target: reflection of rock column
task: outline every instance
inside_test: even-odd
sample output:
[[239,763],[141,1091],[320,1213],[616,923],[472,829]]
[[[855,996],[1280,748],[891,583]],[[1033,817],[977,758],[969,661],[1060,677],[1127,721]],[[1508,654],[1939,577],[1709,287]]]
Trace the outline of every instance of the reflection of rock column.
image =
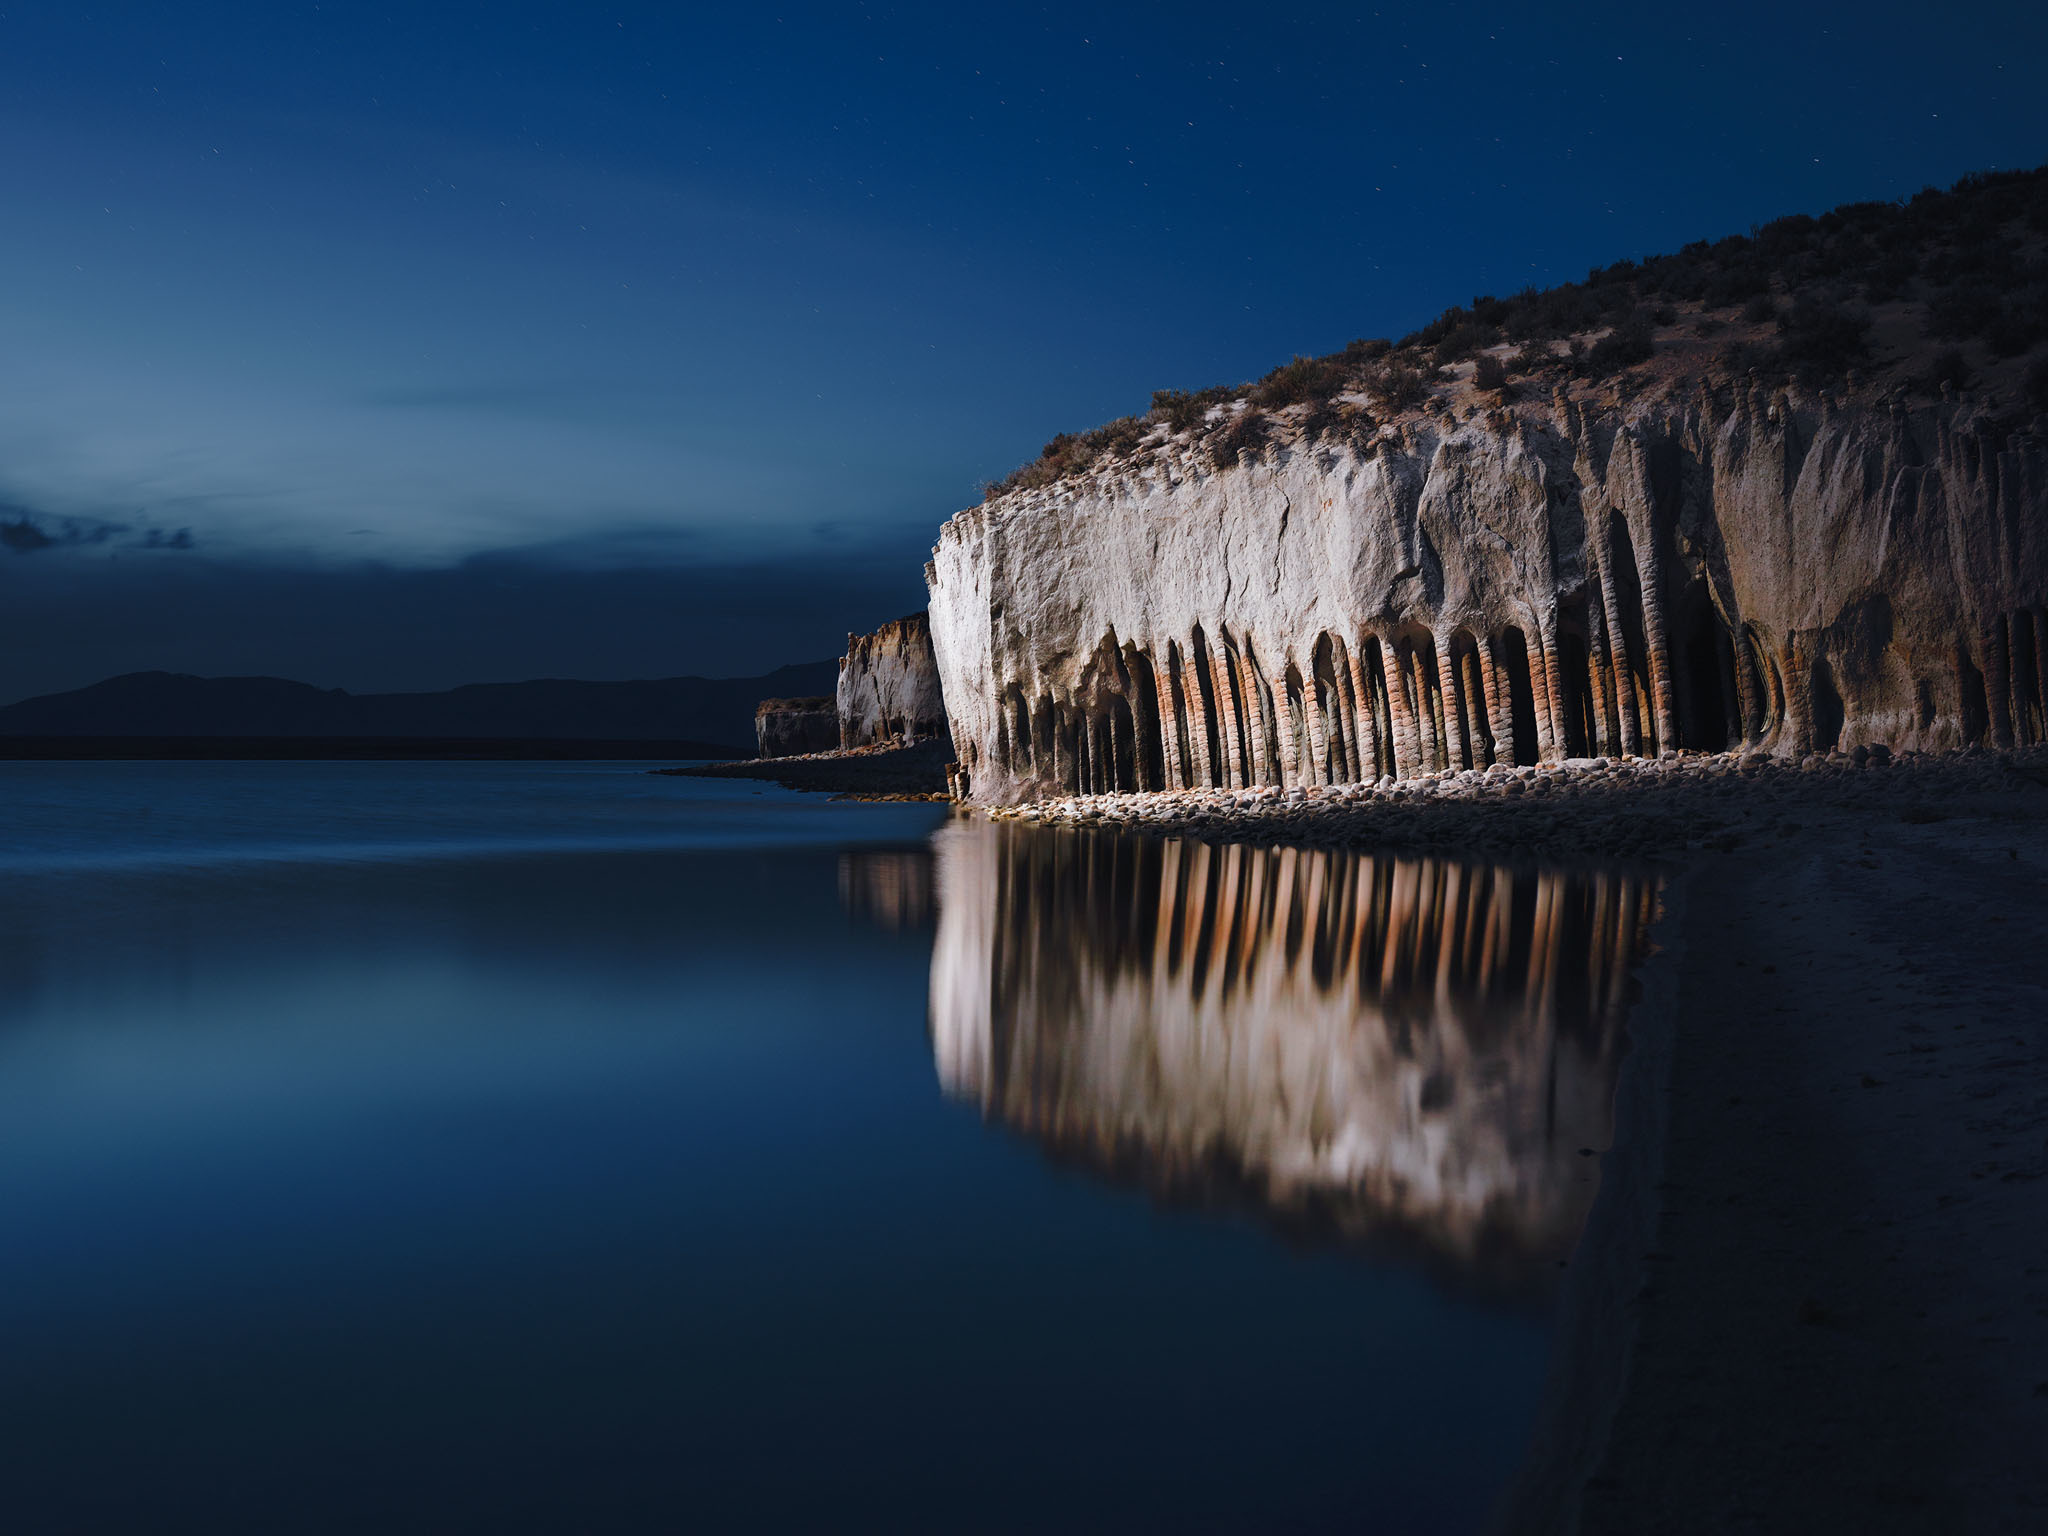
[[975,834],[985,829],[957,822],[942,829],[935,838],[935,886],[941,915],[939,936],[934,945],[929,994],[929,1018],[935,1065],[941,1083],[954,1096],[978,1097],[986,1110],[989,1102],[982,1092],[994,1082],[990,1054],[993,1037],[991,964],[997,949],[995,927],[1003,908],[997,888],[1000,871],[997,860],[980,856]]
[[933,911],[933,862],[928,851],[850,852],[840,855],[839,870],[841,900],[848,912],[890,930],[912,929],[930,921]]
[[940,929],[933,962],[932,1028],[939,1075],[946,1088],[1061,1151],[1183,1197],[1245,1199],[1275,1216],[1355,1235],[1400,1231],[1454,1262],[1525,1268],[1570,1246],[1593,1190],[1577,1148],[1606,1144],[1623,1004],[1652,894],[1646,882],[1622,877],[1533,874],[1502,867],[1115,837],[963,821],[940,835]]

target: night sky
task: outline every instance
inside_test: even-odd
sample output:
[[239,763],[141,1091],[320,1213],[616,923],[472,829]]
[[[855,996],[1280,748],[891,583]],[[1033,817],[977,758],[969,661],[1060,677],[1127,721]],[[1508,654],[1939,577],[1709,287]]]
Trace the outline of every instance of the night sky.
[[749,673],[837,653],[845,633],[923,606],[921,565],[939,523],[1053,434],[1144,408],[1152,389],[1237,381],[1360,335],[1399,335],[1449,305],[1850,200],[1901,197],[1969,171],[2048,160],[2048,6],[1963,4],[1290,7],[1279,5],[980,6],[463,4],[0,4],[0,702],[142,668],[281,675],[356,689],[441,687],[467,681]]

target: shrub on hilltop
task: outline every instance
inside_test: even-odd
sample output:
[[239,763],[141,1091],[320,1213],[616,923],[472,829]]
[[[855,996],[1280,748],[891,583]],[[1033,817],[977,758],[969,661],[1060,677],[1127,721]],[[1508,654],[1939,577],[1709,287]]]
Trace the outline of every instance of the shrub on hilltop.
[[[1897,384],[1956,383],[1956,360],[1977,344],[1994,360],[2027,356],[2048,341],[2048,165],[2037,169],[1966,176],[1947,189],[1928,188],[1903,201],[1850,203],[1822,214],[1786,216],[1721,239],[1694,241],[1675,252],[1593,268],[1582,281],[1456,304],[1398,342],[1360,340],[1324,357],[1296,357],[1247,387],[1157,392],[1148,418],[1127,418],[1091,433],[1059,435],[1037,459],[988,489],[990,494],[1044,484],[1140,449],[1149,425],[1175,435],[1198,430],[1216,405],[1249,398],[1250,406],[1212,430],[1210,446],[1261,446],[1271,427],[1264,412],[1308,405],[1307,440],[1329,436],[1342,413],[1327,404],[1340,394],[1363,392],[1381,414],[1395,414],[1422,404],[1447,368],[1509,342],[1520,348],[1504,363],[1506,376],[1564,375],[1604,380],[1653,360],[1658,329],[1689,320],[1689,365],[1780,383],[1793,376],[1811,385],[1840,379],[1852,366],[1882,367]],[[2032,399],[2048,409],[2048,360],[2038,359],[2022,371]],[[1770,342],[1723,329],[1738,316],[1751,326],[1774,325]],[[1871,340],[1878,306],[1886,306],[1887,353],[1873,354]],[[1495,360],[1483,356],[1472,383],[1493,390]],[[1996,370],[1985,377],[2010,381],[2012,372]]]
[[1640,312],[1632,312],[1621,317],[1611,329],[1585,352],[1580,369],[1587,377],[1604,378],[1650,358],[1654,351],[1654,329],[1651,315]]
[[1344,404],[1330,397],[1321,401],[1299,422],[1298,431],[1301,441],[1344,443],[1363,450],[1376,436],[1379,424],[1368,411]]
[[1218,468],[1227,468],[1236,464],[1240,452],[1258,453],[1271,438],[1270,420],[1257,406],[1248,405],[1233,415],[1225,418],[1208,440],[1209,455]]
[[1126,416],[1082,434],[1060,433],[1047,443],[1035,460],[1000,480],[984,486],[984,499],[991,499],[1015,490],[1039,488],[1090,469],[1104,459],[1127,456],[1138,447],[1150,427],[1145,418]]
[[1164,390],[1154,391],[1152,398],[1152,416],[1165,424],[1169,431],[1176,433],[1186,432],[1200,425],[1211,408],[1236,398],[1243,390],[1224,386],[1215,386],[1198,391]]
[[1390,412],[1396,412],[1419,405],[1428,394],[1428,378],[1417,368],[1389,357],[1374,369],[1363,382],[1369,394]]
[[1251,397],[1254,404],[1269,409],[1277,409],[1331,396],[1343,389],[1348,379],[1348,371],[1341,353],[1322,358],[1296,357],[1263,377],[1253,389]]
[[1869,312],[1836,303],[1822,295],[1798,297],[1779,321],[1785,360],[1804,381],[1818,382],[1834,378],[1868,354],[1867,335],[1873,322]]

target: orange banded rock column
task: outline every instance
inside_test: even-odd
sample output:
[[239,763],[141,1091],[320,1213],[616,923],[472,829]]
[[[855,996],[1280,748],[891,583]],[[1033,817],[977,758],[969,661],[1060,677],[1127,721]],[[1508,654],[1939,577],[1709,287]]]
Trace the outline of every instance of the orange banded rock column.
[[1319,690],[1313,671],[1303,682],[1302,691],[1304,720],[1309,740],[1307,782],[1320,785],[1334,782],[1329,730],[1318,696]]
[[1565,728],[1555,618],[1539,621],[1538,650],[1532,665],[1532,691],[1536,694],[1539,747],[1539,759],[1546,761],[1560,761],[1566,756],[1568,737]]
[[1415,721],[1409,708],[1406,685],[1402,675],[1403,669],[1398,647],[1389,642],[1383,642],[1380,647],[1386,692],[1394,739],[1395,777],[1412,779],[1419,771],[1419,745]]
[[1424,672],[1421,652],[1411,644],[1403,653],[1404,687],[1408,690],[1410,711],[1417,724],[1420,772],[1432,772],[1441,766],[1436,717],[1432,699],[1424,690]]
[[1357,649],[1346,647],[1345,656],[1357,713],[1362,760],[1356,771],[1363,782],[1377,779],[1381,772],[1381,752],[1377,714],[1372,691]]

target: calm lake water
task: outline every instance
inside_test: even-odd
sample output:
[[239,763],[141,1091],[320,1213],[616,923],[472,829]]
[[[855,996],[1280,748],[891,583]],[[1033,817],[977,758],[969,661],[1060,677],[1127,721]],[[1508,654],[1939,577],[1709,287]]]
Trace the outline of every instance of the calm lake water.
[[1548,1364],[1548,1297],[1592,1197],[1622,1045],[1621,1008],[1650,893],[1640,880],[1173,844],[955,820],[942,806],[858,805],[606,764],[0,763],[0,1481],[8,1528],[26,1531],[1473,1531],[1516,1469]]

